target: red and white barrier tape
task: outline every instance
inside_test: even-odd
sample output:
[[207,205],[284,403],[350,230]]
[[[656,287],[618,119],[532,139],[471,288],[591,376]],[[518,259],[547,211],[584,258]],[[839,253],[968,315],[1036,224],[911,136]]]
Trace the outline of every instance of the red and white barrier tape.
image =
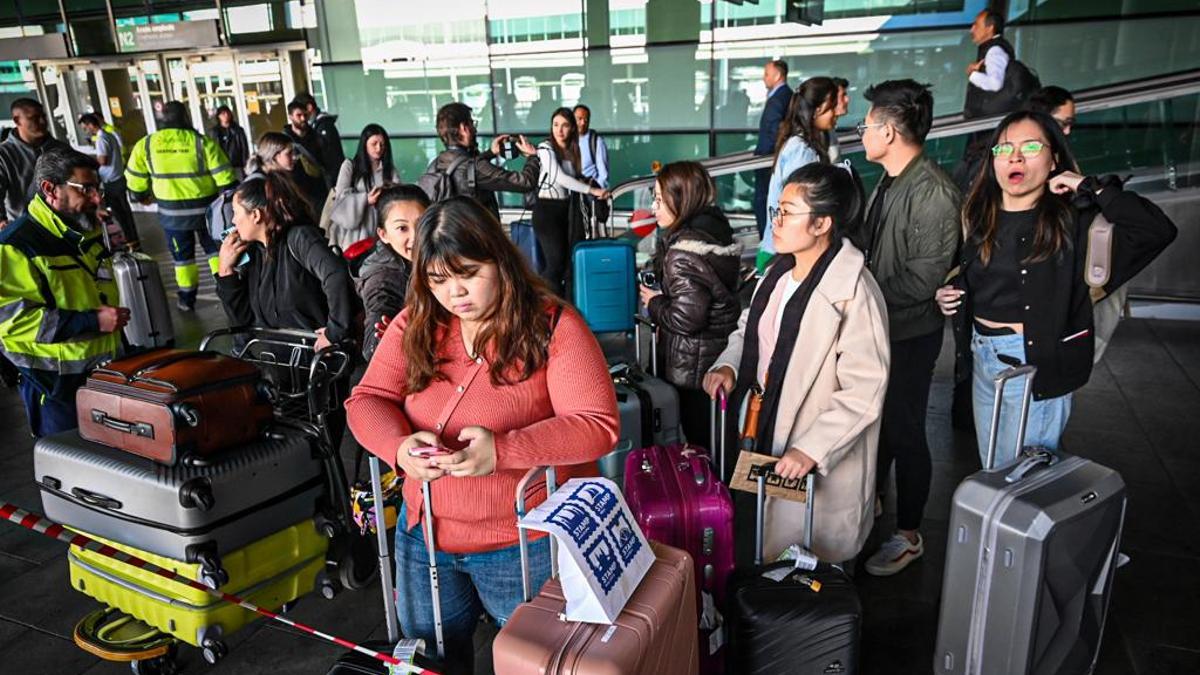
[[83,534],[67,530],[64,526],[35,513],[31,513],[8,502],[0,502],[0,520],[5,520],[48,537],[95,552],[112,559],[150,572],[208,594],[294,628],[307,634],[316,636],[350,650],[358,652],[388,664],[400,671],[420,675],[439,675],[434,672],[399,660],[392,656],[323,632],[252,604],[236,596],[211,588],[123,551],[97,541]]

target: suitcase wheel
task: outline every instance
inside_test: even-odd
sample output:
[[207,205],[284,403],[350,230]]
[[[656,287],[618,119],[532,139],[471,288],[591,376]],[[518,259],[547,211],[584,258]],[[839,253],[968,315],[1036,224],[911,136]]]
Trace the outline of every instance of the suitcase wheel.
[[194,428],[199,426],[201,419],[200,412],[193,406],[184,404],[177,407],[175,411],[178,417],[191,427]]
[[325,537],[332,540],[337,536],[340,528],[337,523],[322,513],[318,513],[314,518],[314,523],[318,531]]
[[228,648],[224,642],[218,639],[208,638],[203,641],[202,648],[202,654],[204,659],[208,664],[213,665],[217,664],[228,652]]
[[[196,478],[188,481],[181,486],[179,492],[179,501],[184,508],[194,508],[204,512],[211,510],[215,504],[215,499],[212,493],[211,482],[206,478]],[[186,462],[191,465],[196,462]]]
[[367,537],[354,533],[334,540],[334,544],[328,557],[337,568],[337,580],[341,587],[352,590],[364,588],[371,583],[378,568],[378,561],[372,541]]
[[198,558],[201,565],[201,582],[210,588],[215,590],[225,585],[229,580],[229,576],[227,572],[220,564],[218,559],[210,552],[206,551],[199,554]]
[[325,600],[332,600],[337,595],[339,588],[337,582],[332,579],[324,570],[317,577],[315,585],[316,589]]

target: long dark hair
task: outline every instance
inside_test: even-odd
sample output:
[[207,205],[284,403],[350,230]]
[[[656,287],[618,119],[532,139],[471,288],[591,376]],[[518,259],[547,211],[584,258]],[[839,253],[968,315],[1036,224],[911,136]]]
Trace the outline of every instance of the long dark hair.
[[407,362],[406,385],[408,393],[422,392],[435,380],[443,379],[436,347],[444,339],[451,315],[438,301],[430,289],[429,275],[434,270],[457,274],[464,273],[466,262],[493,263],[497,266],[500,288],[493,306],[475,340],[476,353],[488,355],[490,379],[495,385],[510,384],[528,379],[547,362],[549,355],[550,319],[546,311],[549,304],[559,304],[542,280],[530,270],[522,255],[505,233],[499,221],[473,198],[459,196],[436,203],[425,212],[418,223],[414,252],[412,278],[407,296],[408,318],[403,344]]
[[693,161],[681,161],[668,164],[659,171],[657,179],[664,203],[676,218],[669,229],[673,231],[714,203],[716,196],[716,188],[712,178],[700,163]]
[[249,178],[241,183],[235,192],[235,196],[247,211],[262,210],[267,231],[267,255],[271,256],[276,244],[289,227],[300,224],[310,224],[315,222],[308,200],[302,198],[292,179],[284,172],[272,172]]
[[818,154],[822,161],[828,161],[828,141],[825,134],[815,129],[814,120],[818,110],[826,104],[833,105],[839,88],[831,77],[814,77],[806,80],[798,87],[791,98],[787,112],[779,128],[775,146],[775,159],[777,163],[779,154],[789,138],[798,135]]
[[[963,206],[962,214],[965,237],[978,247],[980,260],[987,266],[995,244],[1002,201],[1002,192],[995,172],[994,163],[989,155],[985,160],[971,188]],[[1071,243],[1070,231],[1075,217],[1068,195],[1057,195],[1046,189],[1036,204],[1036,222],[1033,249],[1027,262],[1038,262],[1049,258]],[[1037,124],[1049,142],[1049,149],[1058,171],[1069,170],[1078,171],[1077,163],[1057,122],[1044,112],[1018,111],[1005,116],[992,135],[988,147],[994,147],[1009,127],[1018,122],[1029,120]]]
[[381,159],[383,179],[383,183],[390,183],[395,181],[393,158],[389,138],[385,129],[380,125],[372,123],[365,126],[361,133],[356,152],[352,161],[351,187],[357,185],[359,180],[363,180],[368,191],[373,188],[373,171],[366,145],[370,138],[377,136],[382,136],[384,149]]
[[[561,164],[564,159],[570,160],[577,175],[582,175],[581,156],[579,145],[579,136],[578,127],[573,112],[570,108],[560,107],[551,115],[551,126],[550,145],[554,152],[556,157]],[[570,130],[563,149],[559,147],[553,135],[553,120],[558,117],[562,117],[568,121]]]

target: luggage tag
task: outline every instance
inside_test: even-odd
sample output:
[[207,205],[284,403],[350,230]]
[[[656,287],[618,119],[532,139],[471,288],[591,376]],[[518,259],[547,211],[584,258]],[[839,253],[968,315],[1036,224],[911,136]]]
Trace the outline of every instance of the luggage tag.
[[[392,656],[399,660],[403,663],[413,665],[417,654],[426,655],[425,641],[421,639],[412,639],[406,638],[399,641],[393,651]],[[400,675],[412,672],[408,669],[389,664],[389,675]]]
[[[729,484],[729,488],[757,494],[757,479],[764,465],[777,463],[778,458],[768,455],[742,451],[739,455],[734,472]],[[773,471],[767,471],[765,490],[767,496],[791,501],[806,502],[805,478],[784,479]]]

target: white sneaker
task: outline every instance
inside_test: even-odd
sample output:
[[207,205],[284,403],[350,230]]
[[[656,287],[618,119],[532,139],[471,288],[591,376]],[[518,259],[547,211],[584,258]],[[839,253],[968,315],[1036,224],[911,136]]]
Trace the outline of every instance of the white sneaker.
[[866,571],[875,576],[889,576],[898,573],[915,560],[924,554],[923,540],[918,533],[916,544],[911,543],[904,535],[897,533],[884,543],[876,553],[869,558],[865,564]]

